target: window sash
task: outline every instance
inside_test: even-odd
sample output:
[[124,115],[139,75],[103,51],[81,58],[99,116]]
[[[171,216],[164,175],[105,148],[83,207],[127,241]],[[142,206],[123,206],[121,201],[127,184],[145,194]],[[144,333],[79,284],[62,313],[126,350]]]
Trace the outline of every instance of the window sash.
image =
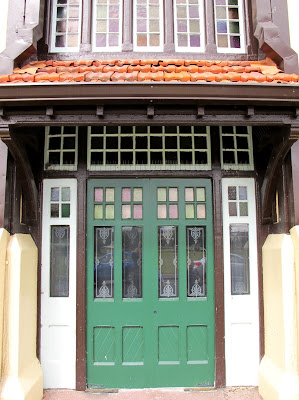
[[[78,52],[80,47],[81,41],[82,10],[82,0],[73,1],[67,0],[63,4],[58,0],[52,0],[51,36],[50,52]],[[58,46],[57,43],[59,41],[59,37],[61,40],[65,39],[65,46]],[[73,39],[77,38],[77,46],[70,45],[72,40]]]
[[[141,4],[140,0],[134,0],[133,3],[133,51],[140,52],[144,51],[153,52],[153,51],[162,52],[164,49],[164,25],[163,4],[163,0],[145,0],[145,2]],[[141,21],[146,21],[146,31],[143,35],[146,35],[148,45],[142,45],[144,46],[138,44],[138,36],[143,34],[138,26]],[[139,15],[138,11],[138,7],[142,7],[146,5],[146,17],[142,18]],[[154,21],[158,21],[158,29],[155,33],[151,33],[151,27],[150,29],[151,22],[156,22]],[[159,45],[150,45],[150,42],[154,35],[159,35]],[[154,10],[157,4],[158,8],[158,17],[153,16],[153,14],[151,18],[151,10]]]
[[[174,0],[173,3],[173,15],[174,33],[175,51],[180,52],[205,52],[205,22],[204,7],[203,0],[198,0],[198,19],[196,15],[192,19],[192,15],[191,9],[195,8],[194,1],[186,0],[183,4],[182,1]],[[196,35],[192,34],[192,24],[194,24],[198,21],[199,28],[200,46],[192,46],[191,43],[192,40],[196,41]],[[184,46],[179,46],[180,36],[183,40],[184,35],[187,39],[188,44]],[[184,8],[186,12],[186,17],[179,16],[179,9],[183,13]],[[179,30],[184,28],[184,21],[186,21],[186,26],[185,35]],[[178,28],[181,23],[181,29]]]
[[[244,10],[243,0],[214,0],[214,12],[215,40],[217,48],[217,53],[245,53],[245,41]],[[240,44],[239,42],[240,47],[233,47],[232,42],[234,38],[239,38]],[[227,46],[220,47],[220,39],[227,40]],[[233,30],[237,29],[237,23],[239,32],[233,32]],[[237,10],[235,14],[233,11]]]
[[[92,47],[93,51],[99,51],[114,52],[122,50],[122,46],[123,16],[123,0],[118,0],[118,3],[112,2],[111,0],[107,0],[100,3],[99,0],[93,0],[92,17]],[[100,18],[105,6],[106,6],[107,10],[106,25],[106,29],[104,32],[104,23],[99,29],[103,31],[97,31],[98,23],[99,21],[99,25],[103,22],[105,18]],[[101,40],[101,34],[104,41],[104,34],[106,37],[106,46],[99,46],[97,42]],[[118,8],[118,18],[116,17],[114,18],[109,15],[110,11],[116,13],[116,8]],[[113,32],[109,32],[111,24],[111,29],[117,29],[112,27],[114,21],[114,25],[118,24],[118,29]],[[113,45],[109,45],[110,40],[113,42],[116,38],[118,36],[117,40],[117,44]],[[101,11],[101,7],[103,8]]]

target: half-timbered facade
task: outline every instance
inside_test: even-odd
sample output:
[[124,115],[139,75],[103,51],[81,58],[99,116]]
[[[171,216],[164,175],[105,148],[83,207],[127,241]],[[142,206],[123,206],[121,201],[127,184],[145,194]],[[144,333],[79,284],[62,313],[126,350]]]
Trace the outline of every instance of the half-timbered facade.
[[9,15],[7,45],[0,58],[0,130],[1,144],[0,223],[11,233],[30,233],[39,249],[38,288],[39,307],[37,348],[43,371],[45,388],[95,389],[108,388],[250,386],[258,384],[258,367],[264,351],[263,332],[263,306],[261,248],[269,233],[286,233],[298,222],[296,146],[298,135],[299,83],[297,54],[290,48],[286,2],[259,0],[164,0],[62,0],[26,2],[23,28],[26,35],[18,54],[10,50],[20,35],[10,28],[18,15]]

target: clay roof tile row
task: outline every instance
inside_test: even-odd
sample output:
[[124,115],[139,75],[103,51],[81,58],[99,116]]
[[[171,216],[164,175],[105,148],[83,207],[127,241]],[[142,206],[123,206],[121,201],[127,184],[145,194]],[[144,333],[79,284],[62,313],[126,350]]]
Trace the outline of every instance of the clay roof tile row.
[[299,84],[299,75],[283,73],[270,58],[262,61],[218,61],[212,60],[156,59],[128,59],[114,60],[88,60],[68,61],[52,60],[31,62],[22,68],[16,68],[12,74],[0,76],[0,83],[40,83],[63,82],[128,82],[145,81],[184,82],[214,82],[233,83],[237,82],[260,83],[284,83]]

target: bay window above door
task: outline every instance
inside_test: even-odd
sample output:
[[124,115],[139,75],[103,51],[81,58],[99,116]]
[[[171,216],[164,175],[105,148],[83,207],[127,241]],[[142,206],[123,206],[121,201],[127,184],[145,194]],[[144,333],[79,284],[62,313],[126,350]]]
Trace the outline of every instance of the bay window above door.
[[92,53],[126,53],[131,52],[156,53],[168,55],[176,52],[185,53],[238,53],[242,54],[246,53],[245,27],[245,0],[52,0],[51,7],[50,30],[51,34],[49,36],[50,52],[81,52],[83,47]]

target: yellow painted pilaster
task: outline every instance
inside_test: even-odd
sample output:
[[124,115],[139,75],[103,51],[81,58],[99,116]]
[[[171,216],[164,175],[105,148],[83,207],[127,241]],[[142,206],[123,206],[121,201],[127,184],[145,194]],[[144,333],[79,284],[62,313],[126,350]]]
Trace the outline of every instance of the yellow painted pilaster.
[[264,299],[265,337],[265,355],[262,360],[259,373],[259,391],[264,400],[299,400],[299,378],[297,372],[297,338],[296,315],[295,277],[294,256],[294,249],[291,236],[282,234],[280,235],[269,235],[263,247],[263,277]]
[[2,378],[0,382],[0,400],[41,400],[43,395],[42,380],[42,369],[36,356],[37,308],[37,249],[30,235],[16,234],[10,238],[7,250],[7,266],[5,290],[5,305],[4,326]]
[[[296,302],[296,309],[297,331],[297,349],[299,349],[299,325],[298,327],[299,319],[299,226],[295,226],[290,230],[291,236],[293,242],[294,248],[295,271],[296,293],[297,291]],[[298,353],[297,362],[297,371],[299,374],[299,355]]]
[[2,372],[2,350],[3,332],[3,328],[4,296],[4,288],[5,276],[6,254],[7,246],[9,238],[9,234],[5,229],[1,228],[0,231],[0,378],[1,380]]

